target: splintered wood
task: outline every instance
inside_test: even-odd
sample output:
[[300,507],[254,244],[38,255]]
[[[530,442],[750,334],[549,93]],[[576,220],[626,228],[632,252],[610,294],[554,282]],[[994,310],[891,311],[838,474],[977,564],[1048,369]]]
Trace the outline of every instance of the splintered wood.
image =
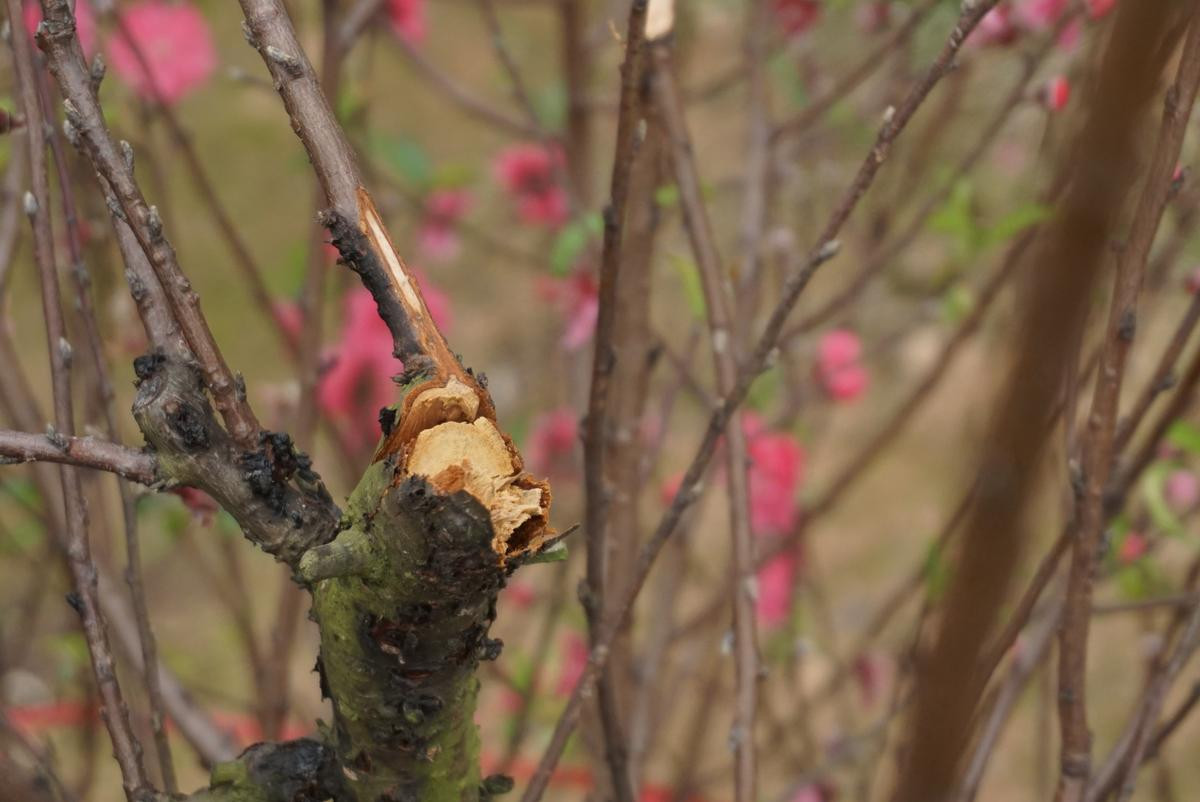
[[413,391],[419,393],[407,407],[401,428],[410,435],[403,439],[402,464],[397,476],[419,475],[426,478],[439,493],[468,492],[489,511],[494,531],[493,550],[504,560],[538,549],[554,532],[547,526],[551,491],[546,483],[536,480],[522,470],[522,460],[510,440],[503,435],[492,420],[478,414],[480,403],[474,389],[452,377],[445,386]]

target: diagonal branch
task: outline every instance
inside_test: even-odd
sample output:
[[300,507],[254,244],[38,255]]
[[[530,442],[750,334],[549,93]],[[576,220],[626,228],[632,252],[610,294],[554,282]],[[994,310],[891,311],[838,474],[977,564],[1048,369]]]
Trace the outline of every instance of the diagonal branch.
[[206,383],[231,435],[243,447],[252,448],[257,445],[260,426],[246,399],[244,384],[228,367],[201,311],[199,299],[180,267],[175,252],[164,231],[162,220],[155,207],[148,205],[134,177],[131,149],[126,145],[118,146],[107,129],[104,116],[93,88],[93,78],[85,63],[75,32],[75,24],[68,0],[45,0],[42,4],[44,18],[38,29],[38,39],[65,99],[68,139],[86,151],[95,169],[108,185],[119,206],[122,217],[134,234],[149,260],[164,290],[178,325],[204,373]]

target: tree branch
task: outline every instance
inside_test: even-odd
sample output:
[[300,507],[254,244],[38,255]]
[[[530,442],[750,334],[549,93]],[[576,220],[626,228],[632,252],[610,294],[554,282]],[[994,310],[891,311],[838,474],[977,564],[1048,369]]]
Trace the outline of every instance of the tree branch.
[[55,431],[45,434],[38,434],[0,429],[0,456],[8,463],[43,461],[107,471],[145,485],[152,485],[161,480],[157,473],[157,462],[153,455],[89,436],[79,437],[63,436]]

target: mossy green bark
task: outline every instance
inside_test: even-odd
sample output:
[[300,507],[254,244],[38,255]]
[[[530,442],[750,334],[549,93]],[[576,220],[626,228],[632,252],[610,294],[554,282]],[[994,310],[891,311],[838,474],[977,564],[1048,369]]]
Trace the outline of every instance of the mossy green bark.
[[359,802],[457,802],[480,798],[479,744],[474,714],[479,683],[474,674],[480,659],[495,659],[501,645],[487,637],[505,572],[491,546],[492,530],[488,512],[466,492],[440,497],[418,476],[394,483],[392,466],[386,460],[372,465],[352,495],[343,518],[345,528],[333,542],[309,551],[300,570],[313,581],[313,614],[322,631],[319,664],[323,693],[333,701],[334,721],[330,738],[342,767],[348,798]]

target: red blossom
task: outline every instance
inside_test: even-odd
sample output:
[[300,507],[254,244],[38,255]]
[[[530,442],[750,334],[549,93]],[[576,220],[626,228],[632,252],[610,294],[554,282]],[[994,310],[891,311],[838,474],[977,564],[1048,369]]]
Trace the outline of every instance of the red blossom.
[[564,320],[565,326],[561,341],[562,347],[569,352],[577,350],[590,340],[595,330],[599,310],[598,285],[591,273],[583,268],[565,278],[538,277],[537,290],[542,299],[555,305]]
[[1170,506],[1177,514],[1182,514],[1192,509],[1200,499],[1200,482],[1195,473],[1185,469],[1178,469],[1171,472],[1166,479],[1164,487],[1164,493],[1166,500]]
[[818,382],[828,397],[836,401],[847,402],[855,400],[865,392],[869,383],[868,373],[860,362],[862,346],[858,335],[848,330],[834,330],[824,334],[819,342],[815,373]]
[[1058,22],[1069,6],[1071,0],[1019,0],[1015,7],[1016,21],[1023,27],[1031,31],[1038,32],[1050,29]]
[[[145,99],[174,104],[207,81],[216,69],[217,58],[209,25],[196,7],[188,2],[169,3],[158,0],[143,0],[121,10],[122,29],[109,41],[108,54],[114,73]],[[149,77],[139,57],[139,52],[149,70]]]
[[1125,536],[1118,551],[1118,561],[1124,564],[1132,564],[1142,557],[1148,549],[1148,541],[1142,533],[1135,531],[1130,531]]
[[569,696],[584,673],[589,655],[589,650],[587,644],[579,634],[571,632],[564,638],[561,656],[560,672],[555,686],[556,692],[559,696]]
[[1046,83],[1042,91],[1043,102],[1048,109],[1055,112],[1060,111],[1065,107],[1070,97],[1070,84],[1064,76],[1055,76]]
[[429,259],[443,262],[452,260],[457,257],[461,245],[457,230],[458,222],[465,214],[470,204],[470,196],[465,190],[435,190],[426,199],[424,213],[418,234],[418,246],[422,254]]
[[863,0],[857,6],[855,12],[855,19],[857,27],[865,33],[877,33],[887,28],[890,24],[891,4],[890,0]]
[[204,526],[210,526],[219,508],[217,502],[210,496],[202,490],[192,487],[182,486],[173,489],[171,492],[179,497],[192,516]]
[[794,437],[789,434],[766,431],[760,418],[755,413],[745,413],[742,417],[742,424],[747,440],[747,456],[750,463],[749,474],[750,509],[752,530],[758,535],[783,534],[793,527],[798,511],[796,496],[803,479],[804,469],[804,452]]
[[777,22],[787,35],[794,37],[801,35],[813,27],[820,19],[822,8],[820,0],[774,0],[773,9]]
[[[393,343],[390,331],[379,317],[374,300],[366,289],[356,287],[346,295],[344,319],[337,343],[331,350],[330,366],[322,376],[318,389],[318,401],[322,410],[335,424],[352,447],[362,448],[374,441],[379,433],[377,422],[379,409],[396,401],[397,392],[392,377],[403,371],[403,364],[392,356]],[[419,271],[413,270],[432,317],[443,331],[449,326],[449,306],[445,295],[424,281]]]
[[578,443],[578,421],[577,414],[567,406],[540,415],[534,422],[525,451],[531,470],[540,474],[548,474],[573,467],[570,463]]
[[1086,0],[1086,3],[1089,16],[1093,19],[1098,19],[1108,14],[1115,5],[1116,0]]
[[969,42],[975,46],[1002,46],[1011,44],[1016,40],[1019,30],[1013,21],[1011,8],[1006,5],[997,5],[984,16],[970,36]]
[[556,148],[550,149],[538,143],[522,143],[505,148],[496,158],[493,167],[495,178],[517,203],[518,216],[525,223],[556,228],[564,223],[568,216],[568,206],[566,193],[557,177],[564,163],[562,151]]
[[787,621],[791,614],[793,591],[799,571],[799,560],[795,554],[783,554],[771,560],[757,574],[757,590],[756,613],[760,625],[768,629],[777,627]]
[[399,38],[411,44],[418,44],[425,39],[427,32],[425,0],[387,0],[385,10],[392,31]]

